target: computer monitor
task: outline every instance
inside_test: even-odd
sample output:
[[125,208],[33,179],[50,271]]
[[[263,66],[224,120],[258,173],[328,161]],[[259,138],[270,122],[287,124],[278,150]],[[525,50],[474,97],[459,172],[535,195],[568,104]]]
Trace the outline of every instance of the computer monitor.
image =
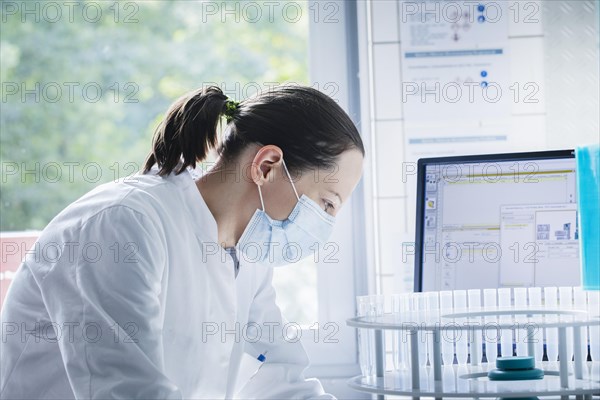
[[573,150],[539,152],[427,158],[418,160],[417,210],[415,250],[415,291],[423,291],[510,287],[578,286],[580,282],[575,163]]

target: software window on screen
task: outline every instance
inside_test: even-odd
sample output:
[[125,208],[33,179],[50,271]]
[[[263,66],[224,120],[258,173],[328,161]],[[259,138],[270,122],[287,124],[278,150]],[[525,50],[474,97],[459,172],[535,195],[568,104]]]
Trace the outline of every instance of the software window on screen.
[[575,170],[574,159],[547,160],[428,165],[426,171],[424,216],[423,291],[498,287],[560,286],[579,284],[579,260]]

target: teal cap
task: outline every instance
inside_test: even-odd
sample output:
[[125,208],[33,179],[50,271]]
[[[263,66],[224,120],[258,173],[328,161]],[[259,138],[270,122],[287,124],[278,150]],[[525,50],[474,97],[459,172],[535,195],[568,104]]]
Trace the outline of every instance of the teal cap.
[[503,370],[522,370],[531,369],[535,367],[535,361],[533,357],[529,356],[513,356],[511,357],[498,357],[496,360],[496,368]]

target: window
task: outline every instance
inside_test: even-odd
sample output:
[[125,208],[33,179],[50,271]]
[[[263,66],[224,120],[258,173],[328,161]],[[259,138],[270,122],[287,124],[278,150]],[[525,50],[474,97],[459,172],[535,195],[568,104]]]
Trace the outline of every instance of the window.
[[[139,170],[150,147],[152,133],[172,101],[185,92],[204,85],[218,84],[229,97],[241,100],[278,83],[291,82],[310,85],[336,98],[346,109],[348,105],[344,2],[334,1],[324,3],[299,1],[270,2],[216,1],[87,1],[83,2],[2,2],[0,51],[1,93],[0,131],[1,135],[1,222],[3,252],[7,243],[20,241],[17,231],[42,230],[53,217],[69,204],[99,184],[124,177]],[[353,217],[352,204],[348,204],[339,220],[335,239],[340,245],[335,264],[318,266],[311,259],[275,272],[277,299],[287,319],[298,323],[308,334],[302,336],[313,364],[355,364],[355,330],[345,327],[345,319],[354,314],[354,272]],[[316,322],[335,323],[333,328],[320,326],[318,341],[314,341]],[[334,341],[323,346],[324,338],[335,330]],[[3,274],[3,291],[12,274]],[[336,368],[336,373],[352,374],[349,369]]]

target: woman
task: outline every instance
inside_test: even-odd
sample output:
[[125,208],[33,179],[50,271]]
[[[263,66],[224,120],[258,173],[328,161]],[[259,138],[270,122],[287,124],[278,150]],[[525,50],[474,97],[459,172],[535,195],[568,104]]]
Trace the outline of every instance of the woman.
[[[120,181],[101,185],[70,205],[51,221],[20,267],[7,294],[2,314],[1,398],[141,398],[145,399],[250,397],[255,398],[329,398],[318,381],[302,376],[309,362],[300,342],[286,339],[282,317],[275,301],[271,269],[310,255],[328,240],[336,215],[360,179],[364,148],[353,122],[331,98],[309,87],[283,86],[239,103],[232,102],[216,86],[196,91],[175,101],[157,130],[143,172]],[[251,381],[239,378],[243,355],[266,355],[266,360]],[[191,171],[215,147],[219,156],[214,168],[194,181]],[[218,123],[224,114],[228,121],[224,140],[218,144]]]

